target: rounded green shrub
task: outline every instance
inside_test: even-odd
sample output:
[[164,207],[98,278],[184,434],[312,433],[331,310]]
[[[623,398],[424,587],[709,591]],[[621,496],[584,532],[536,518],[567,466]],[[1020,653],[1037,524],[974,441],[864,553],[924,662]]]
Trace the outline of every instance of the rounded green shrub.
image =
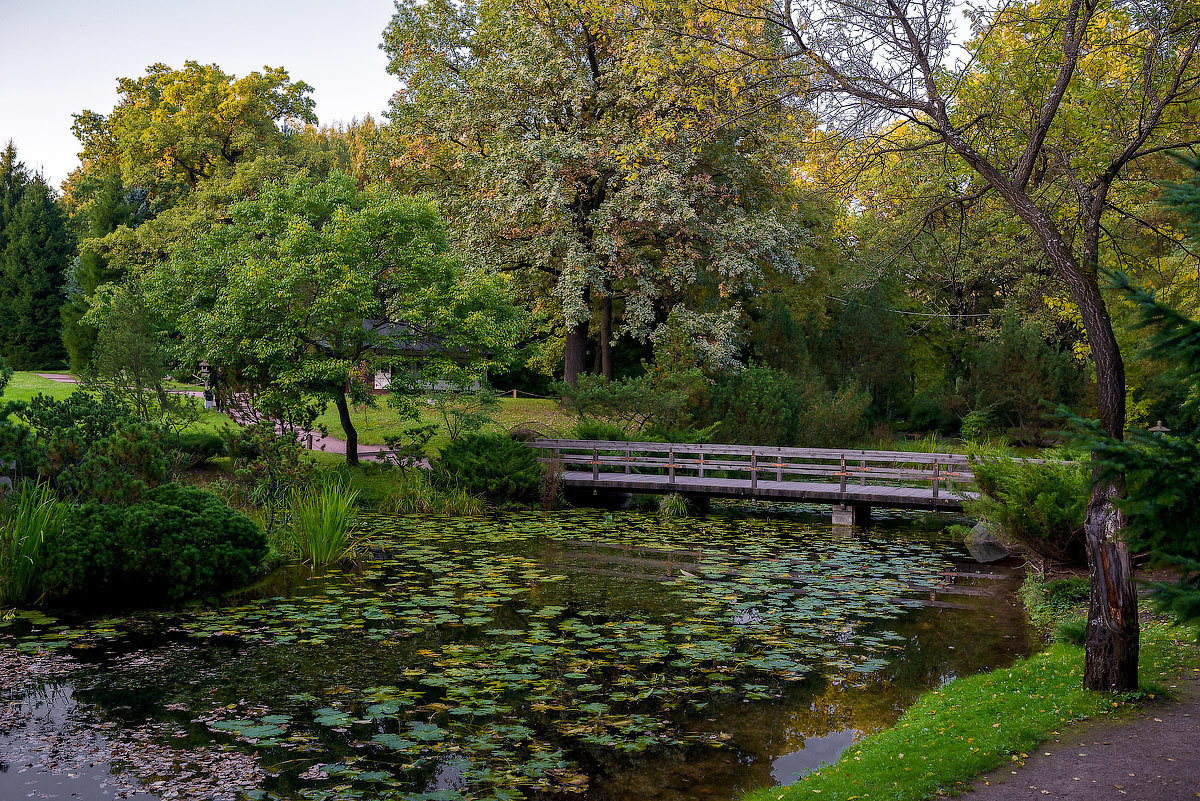
[[41,586],[52,602],[73,605],[89,600],[109,604],[134,602],[149,603],[208,595],[247,583],[255,575],[268,550],[265,534],[248,518],[224,505],[217,497],[205,491],[176,484],[164,484],[147,491],[137,503],[126,506],[88,502],[71,514],[61,530],[50,533],[45,542],[46,560]]
[[433,466],[433,482],[440,487],[457,487],[471,494],[479,495],[494,501],[528,501],[537,497],[541,480],[542,470],[533,450],[504,434],[468,434],[450,443]]
[[221,435],[211,432],[190,432],[179,434],[172,444],[175,450],[186,456],[191,465],[195,466],[215,458],[228,455],[229,449],[227,442]]
[[1026,461],[1004,456],[972,456],[972,469],[980,494],[978,498],[963,502],[967,513],[978,519],[992,521],[1007,536],[1018,541],[1039,556],[1052,560],[1081,565],[1085,559],[1084,514],[1091,483],[1090,469],[1086,463],[1049,460],[1044,462]]

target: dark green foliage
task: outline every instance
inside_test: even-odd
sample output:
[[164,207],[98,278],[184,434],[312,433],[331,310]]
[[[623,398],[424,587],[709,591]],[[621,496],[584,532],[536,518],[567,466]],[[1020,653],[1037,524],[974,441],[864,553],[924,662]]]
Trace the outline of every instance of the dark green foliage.
[[803,377],[772,368],[753,366],[738,373],[717,380],[700,415],[702,422],[716,425],[715,439],[720,442],[791,447],[831,447],[852,445],[865,431],[864,417],[870,398],[853,384],[831,391],[819,376]]
[[89,502],[71,514],[62,529],[45,538],[46,568],[42,578],[43,588],[53,603],[76,604],[88,601],[152,603],[213,594],[249,582],[267,552],[266,537],[250,519],[228,507],[207,491],[166,483],[147,492],[139,502],[126,506]]
[[191,432],[178,435],[171,441],[171,447],[188,457],[191,465],[195,466],[215,458],[228,455],[229,449],[226,440],[218,434],[210,432]]
[[579,439],[586,440],[611,441],[633,441],[629,435],[620,427],[610,422],[588,419],[581,419],[575,426],[574,436]]
[[469,493],[482,496],[494,501],[528,501],[536,498],[540,487],[542,469],[533,450],[503,434],[468,434],[447,445],[434,465],[433,476],[435,484],[444,487],[457,487]]
[[1040,442],[1050,424],[1047,403],[1072,405],[1082,397],[1086,385],[1084,372],[1071,353],[1046,342],[1036,324],[1022,321],[1010,313],[1005,318],[995,338],[980,345],[975,351],[971,366],[968,390],[973,408],[986,410],[990,418],[1017,440],[1023,442]]
[[[228,445],[229,455],[233,458],[235,474],[247,485],[251,502],[265,514],[267,534],[272,533],[292,491],[310,479],[312,474],[312,465],[302,458],[302,448],[296,437],[295,430],[280,430],[274,420],[265,419],[240,429],[226,429],[225,435]],[[311,414],[306,421],[311,426]]]
[[979,499],[965,501],[964,505],[969,515],[995,523],[1005,535],[1014,539],[1044,558],[1070,563],[1082,563],[1085,557],[1084,514],[1090,487],[1090,471],[1085,463],[1027,462],[1002,455],[973,457],[971,466],[981,493]]
[[[1179,570],[1179,581],[1155,583],[1154,588],[1159,606],[1185,620],[1200,620],[1200,430],[1195,429],[1166,434],[1130,429],[1124,442],[1108,437],[1097,422],[1073,418],[1081,432],[1082,445],[1092,449],[1102,464],[1101,480],[1120,475],[1125,476],[1128,498],[1121,504],[1129,519],[1126,535],[1134,549],[1147,551],[1155,558]],[[1179,412],[1186,417],[1200,412],[1200,323],[1156,301],[1150,293],[1132,287],[1123,275],[1116,275],[1114,284],[1135,306],[1137,327],[1149,331],[1148,354],[1169,364],[1174,380],[1187,389],[1187,398]]]
[[88,198],[88,202],[72,218],[81,241],[78,257],[68,275],[66,299],[61,309],[63,341],[73,370],[77,372],[90,368],[97,335],[96,329],[83,321],[83,317],[91,307],[93,296],[101,285],[114,282],[121,277],[121,271],[112,268],[96,242],[88,240],[106,236],[123,225],[133,229],[150,215],[145,190],[126,190],[118,172],[95,176],[82,175],[77,192]]
[[32,175],[17,159],[14,145],[10,142],[0,156],[0,353],[14,369],[36,369],[59,364],[65,354],[61,345],[59,312],[65,273],[72,259],[74,244],[67,228],[66,215],[56,202],[53,191],[40,175]]
[[1087,603],[1090,593],[1090,583],[1087,577],[1081,576],[1076,576],[1068,578],[1058,579],[1046,583],[1044,589],[1046,600],[1051,603],[1064,604]]
[[632,434],[649,429],[694,437],[692,410],[697,400],[706,391],[707,381],[698,369],[675,371],[662,371],[648,368],[644,374],[606,381],[602,376],[581,375],[576,386],[557,384],[554,389],[562,395],[564,407],[576,413],[583,420],[602,421]]
[[870,399],[869,411],[873,418],[895,418],[909,408],[911,396],[909,342],[883,284],[877,284],[872,289],[851,297],[842,306],[832,330],[833,382],[839,387],[856,384]]
[[65,497],[80,501],[131,503],[167,478],[168,464],[161,431],[136,419],[129,410],[111,395],[77,392],[61,401],[40,394],[17,413],[33,433],[19,454],[17,472],[28,477],[40,477],[48,481]]

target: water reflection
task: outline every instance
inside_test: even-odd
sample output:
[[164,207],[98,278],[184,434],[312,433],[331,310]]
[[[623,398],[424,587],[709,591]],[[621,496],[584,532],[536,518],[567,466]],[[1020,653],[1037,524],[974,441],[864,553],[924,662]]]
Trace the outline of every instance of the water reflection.
[[[173,615],[139,614],[98,637],[96,624],[76,620],[77,630],[33,634],[20,647],[34,649],[65,642],[84,665],[73,674],[86,710],[72,697],[63,714],[38,714],[36,696],[24,696],[21,726],[42,720],[37,740],[88,732],[81,721],[94,713],[123,738],[142,730],[147,748],[170,736],[177,747],[148,771],[132,762],[129,771],[175,791],[173,753],[183,762],[204,750],[243,760],[237,779],[265,789],[269,798],[299,798],[304,790],[346,787],[366,798],[399,799],[407,791],[450,793],[492,781],[530,798],[657,799],[735,798],[748,789],[790,781],[840,754],[855,738],[890,724],[920,693],[951,678],[1000,665],[1028,648],[1023,619],[1012,598],[1017,578],[1005,564],[979,565],[938,529],[921,529],[911,518],[880,516],[871,530],[832,537],[826,522],[798,514],[770,517],[736,511],[669,525],[638,513],[507,515],[487,521],[387,521],[373,555],[352,569],[312,573],[296,566],[284,569],[228,606]],[[42,777],[29,787],[52,797],[62,790],[56,779]],[[44,754],[33,754],[31,764],[50,764]],[[106,782],[102,758],[94,782]]]

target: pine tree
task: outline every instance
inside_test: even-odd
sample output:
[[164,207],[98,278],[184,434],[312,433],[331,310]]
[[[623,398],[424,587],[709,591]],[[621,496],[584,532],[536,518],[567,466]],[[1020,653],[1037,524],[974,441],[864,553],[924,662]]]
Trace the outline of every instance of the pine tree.
[[14,369],[28,369],[48,366],[60,362],[65,354],[61,343],[59,309],[62,303],[63,276],[71,260],[74,247],[69,233],[65,214],[56,201],[53,191],[40,175],[31,175],[18,158],[11,140],[0,157],[0,353]]

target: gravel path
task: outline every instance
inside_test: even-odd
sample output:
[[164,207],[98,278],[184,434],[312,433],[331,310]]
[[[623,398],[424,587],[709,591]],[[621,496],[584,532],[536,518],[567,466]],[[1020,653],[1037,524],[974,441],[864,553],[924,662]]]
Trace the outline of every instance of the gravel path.
[[1113,723],[1094,721],[1067,729],[1064,735],[1039,747],[1020,768],[1002,768],[975,781],[976,789],[959,797],[968,801],[1016,801],[1026,799],[1067,799],[1073,801],[1104,801],[1111,798],[1126,801],[1194,801],[1200,794],[1200,683],[1196,678],[1177,688],[1183,700],[1175,703],[1149,706],[1136,717]]

